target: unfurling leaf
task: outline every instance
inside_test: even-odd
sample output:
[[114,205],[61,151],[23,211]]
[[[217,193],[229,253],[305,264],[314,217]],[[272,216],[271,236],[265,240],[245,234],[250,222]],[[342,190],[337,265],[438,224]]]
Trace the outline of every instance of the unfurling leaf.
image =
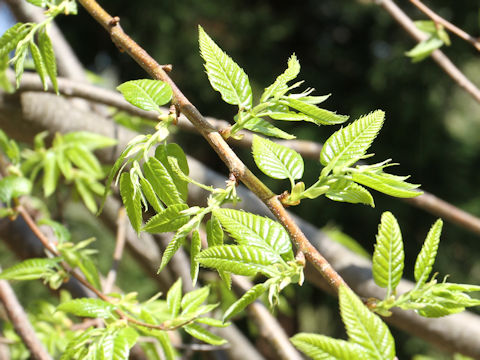
[[381,222],[379,226],[373,257],[373,276],[375,283],[381,287],[388,289],[388,293],[391,294],[399,284],[402,276],[404,264],[404,258],[403,243],[400,228],[393,214],[389,212],[384,212],[381,218]]
[[295,54],[293,54],[288,61],[288,66],[286,70],[282,74],[278,76],[274,83],[267,88],[265,90],[261,97],[260,102],[264,102],[273,97],[278,97],[284,95],[288,88],[287,83],[295,79],[298,75],[300,71],[300,64]]
[[417,282],[417,286],[425,283],[430,275],[436,256],[440,239],[440,237],[443,225],[443,221],[439,218],[431,227],[420,252],[416,260],[414,270],[414,275]]
[[221,94],[224,101],[230,104],[237,105],[241,108],[250,109],[252,106],[252,93],[248,77],[245,73],[243,69],[238,66],[226,53],[222,51],[206,33],[200,25],[199,27],[199,40],[201,55],[205,62],[205,67],[211,86]]
[[339,124],[343,123],[348,120],[349,116],[339,115],[334,112],[329,111],[318,107],[308,102],[306,102],[290,97],[289,97],[284,100],[285,104],[294,109],[298,111],[305,116],[302,120],[312,122],[318,125],[330,125]]
[[161,112],[160,106],[167,104],[172,99],[172,89],[168,84],[159,80],[141,79],[143,80],[134,80],[126,82],[116,88],[121,92],[125,99],[133,105],[143,110]]
[[340,179],[333,183],[325,194],[325,196],[332,200],[337,201],[353,203],[361,203],[375,207],[373,198],[368,190],[357,184],[349,180],[345,179]]
[[303,176],[304,168],[304,163],[300,154],[289,148],[258,136],[254,134],[252,145],[252,151],[255,162],[262,172],[271,177],[277,179],[290,179],[293,183],[294,179],[299,179]]

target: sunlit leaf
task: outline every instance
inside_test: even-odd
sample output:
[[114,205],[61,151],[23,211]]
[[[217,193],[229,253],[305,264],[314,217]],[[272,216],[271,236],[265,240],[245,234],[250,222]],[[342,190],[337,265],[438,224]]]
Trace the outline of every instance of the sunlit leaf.
[[237,314],[258,298],[267,290],[267,286],[263,283],[255,285],[242,295],[242,297],[232,304],[225,312],[223,317],[223,321],[226,321],[232,317]]
[[139,191],[135,191],[134,185],[132,183],[131,178],[129,173],[123,173],[120,178],[120,192],[124,206],[125,206],[127,214],[133,227],[138,234],[140,230],[142,222],[142,218],[141,197]]
[[435,261],[443,225],[443,221],[439,218],[431,227],[420,252],[418,255],[415,263],[414,274],[417,284],[424,284],[428,279],[432,270],[433,265]]
[[121,92],[125,99],[133,105],[141,109],[148,111],[154,111],[161,112],[160,106],[164,105],[170,101],[172,97],[172,89],[168,84],[159,80],[141,79],[143,80],[136,80],[125,82],[116,88]]
[[189,324],[183,327],[186,332],[195,338],[209,344],[218,346],[226,343],[227,341],[224,339],[214,334],[197,324]]
[[356,359],[360,360],[362,359],[367,360],[369,359],[364,349],[360,346],[356,344],[342,340],[316,334],[300,333],[291,338],[292,343],[301,351],[314,360],[347,360]]
[[86,298],[81,298],[64,302],[57,307],[57,310],[66,312],[80,317],[103,318],[113,318],[116,306],[100,299]]
[[284,94],[288,89],[287,83],[295,79],[298,75],[300,71],[300,64],[295,54],[293,54],[288,61],[288,66],[286,70],[282,74],[278,76],[274,83],[267,88],[265,90],[261,97],[260,102],[265,102],[271,97],[278,97]]

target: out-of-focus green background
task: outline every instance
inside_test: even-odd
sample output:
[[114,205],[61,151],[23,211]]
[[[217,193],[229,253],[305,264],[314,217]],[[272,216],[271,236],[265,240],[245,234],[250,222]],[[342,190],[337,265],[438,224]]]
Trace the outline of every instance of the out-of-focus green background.
[[[290,55],[295,52],[302,65],[301,77],[307,86],[316,88],[318,94],[333,93],[324,107],[355,118],[376,109],[383,109],[387,116],[385,124],[371,151],[375,152],[374,162],[390,158],[402,165],[390,170],[397,174],[411,174],[412,183],[420,183],[424,189],[476,215],[480,215],[480,106],[461,90],[429,59],[415,65],[403,54],[415,44],[400,26],[381,8],[367,1],[309,0],[294,2],[265,0],[223,1],[204,0],[200,1],[104,0],[100,3],[112,14],[121,17],[121,26],[161,63],[173,64],[172,78],[203,114],[230,120],[236,109],[221,102],[220,95],[210,88],[198,51],[197,25],[201,24],[217,43],[242,66],[250,78],[256,98],[282,72]],[[387,210],[392,211],[401,224],[406,250],[406,276],[412,278],[413,263],[425,236],[435,217],[395,199],[375,193],[376,208],[334,202],[323,199],[303,202],[299,207],[292,209],[317,226],[336,225],[371,253],[381,213]],[[79,16],[60,19],[59,24],[84,64],[92,71],[122,81],[145,77],[143,71],[126,55],[118,52],[105,32],[81,8]],[[450,281],[480,284],[480,244],[479,237],[446,222],[444,229],[438,258],[434,268],[440,275],[451,274]],[[292,292],[292,306],[300,311],[297,319],[286,318],[292,331],[304,330],[342,336],[343,331],[340,322],[332,328],[332,319],[337,319],[336,300],[315,289],[306,286]],[[473,35],[479,35],[479,6],[477,1],[437,1],[430,3],[436,11]],[[444,51],[474,82],[480,83],[479,53],[468,44],[452,36],[453,44]],[[188,152],[219,171],[227,172],[214,153],[200,136],[185,135],[178,138]],[[316,127],[311,124],[295,124],[282,126],[301,138],[322,142],[339,127]],[[397,341],[398,357],[405,360],[415,354],[431,352],[420,340],[411,340],[394,330]],[[312,183],[319,172],[319,162],[307,161],[306,183]],[[399,1],[400,5],[413,19],[426,19],[407,2]],[[285,190],[288,183],[265,181],[278,192]],[[256,170],[248,150],[242,150],[241,157]]]

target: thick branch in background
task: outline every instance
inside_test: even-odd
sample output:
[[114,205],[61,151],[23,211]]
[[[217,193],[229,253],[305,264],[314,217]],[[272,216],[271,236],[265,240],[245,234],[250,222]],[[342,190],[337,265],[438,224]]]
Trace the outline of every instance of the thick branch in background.
[[0,299],[13,326],[16,332],[20,337],[26,346],[28,348],[33,359],[38,360],[52,360],[43,345],[37,337],[33,328],[27,316],[8,282],[4,280],[0,280]]
[[[59,131],[65,132],[83,130],[94,131],[106,136],[116,135],[115,128],[111,121],[90,112],[73,109],[65,99],[50,94],[24,93],[20,96],[0,96],[0,127],[7,131],[15,131],[19,124],[24,124],[23,136],[24,140],[32,139],[36,131],[48,129],[52,132]],[[424,339],[449,352],[460,352],[480,360],[480,317],[469,312],[438,319],[423,318],[412,312],[399,311],[386,320],[409,333]],[[328,237],[314,226],[300,219],[294,218],[314,244],[348,282],[360,296],[383,298],[384,290],[377,287],[373,282],[370,262],[348,250]],[[226,177],[206,168],[203,164],[190,157],[188,159],[191,175],[198,181],[218,187],[224,187]],[[240,185],[237,192],[242,199],[241,206],[244,210],[272,216],[265,205],[254,195]],[[134,133],[119,126],[116,136],[120,141],[116,151],[120,151],[130,139]],[[202,203],[206,197],[204,191],[195,187],[190,187],[189,193],[193,202]],[[311,272],[307,271],[307,280],[325,288],[325,284],[315,270]],[[109,161],[116,156],[107,150],[100,154],[103,161]],[[400,289],[412,288],[413,283],[404,281]],[[160,260],[153,260],[152,269],[156,269]],[[112,214],[115,223],[117,209]],[[59,121],[63,118],[69,121]]]

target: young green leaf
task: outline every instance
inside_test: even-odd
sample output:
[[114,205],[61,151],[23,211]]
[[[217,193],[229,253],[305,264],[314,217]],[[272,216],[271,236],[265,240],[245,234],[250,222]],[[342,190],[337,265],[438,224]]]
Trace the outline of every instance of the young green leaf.
[[49,36],[47,33],[46,28],[38,32],[38,44],[41,55],[43,60],[45,64],[46,71],[52,83],[54,89],[58,94],[57,72],[57,68],[55,56],[52,44]]
[[284,95],[288,88],[287,83],[295,79],[298,75],[300,71],[300,64],[295,54],[293,54],[289,59],[287,64],[288,66],[286,70],[282,74],[278,76],[274,83],[267,88],[265,90],[261,97],[260,102],[264,102],[273,97],[278,97]]
[[362,359],[367,360],[368,357],[364,349],[360,346],[356,344],[342,340],[316,334],[299,333],[290,339],[295,346],[309,357],[315,360],[339,360]]
[[200,340],[206,343],[217,346],[225,344],[228,341],[216,335],[205,329],[199,325],[193,323],[193,324],[184,325],[183,329],[189,334],[195,338]]
[[283,102],[290,107],[298,111],[302,114],[306,116],[303,120],[307,121],[312,122],[318,125],[330,125],[339,124],[343,123],[348,120],[349,116],[339,115],[334,112],[329,111],[318,107],[308,102],[306,102],[290,97],[285,98]]
[[347,179],[342,178],[332,184],[328,190],[325,194],[325,196],[332,200],[337,201],[353,203],[360,203],[368,205],[375,207],[373,198],[368,190],[357,184]]
[[196,261],[196,256],[201,252],[202,246],[200,235],[197,229],[192,233],[191,242],[190,252],[191,264],[191,272],[192,284],[195,285],[197,281],[199,270],[199,264],[197,260]]
[[141,228],[142,220],[141,196],[139,190],[140,189],[136,189],[132,183],[131,178],[129,173],[123,173],[120,178],[120,193],[129,218],[132,226],[138,234]]
[[414,276],[418,286],[423,284],[427,281],[429,276],[430,276],[437,252],[441,233],[443,225],[443,221],[439,218],[431,227],[420,252],[416,260],[414,270]]
[[196,257],[197,261],[203,266],[233,273],[238,275],[251,276],[260,272],[268,276],[273,275],[273,270],[269,266],[279,261],[279,257],[266,252],[258,247],[247,246],[224,245],[211,247],[201,252]]
[[130,350],[135,344],[137,340],[139,335],[133,328],[129,327],[125,327],[115,332],[114,337],[113,349],[112,360],[129,360]]
[[187,223],[190,217],[185,215],[181,214],[182,211],[188,209],[188,205],[184,204],[175,204],[168,207],[168,208],[160,212],[156,215],[149,219],[149,220],[142,230],[152,233],[159,233],[176,231],[181,227]]
[[174,158],[179,168],[183,174],[188,176],[189,172],[189,168],[186,156],[183,150],[179,145],[174,143],[171,143],[166,145],[161,145],[156,148],[155,154],[155,158],[159,160],[163,165],[170,175],[180,195],[184,202],[186,202],[188,195],[188,183],[172,166],[168,158]]
[[373,314],[351,290],[345,286],[341,286],[339,290],[339,297],[341,316],[346,328],[350,341],[359,345],[365,349],[368,359],[387,360],[393,360],[395,357],[395,346],[393,338],[387,326],[377,315]]
[[362,158],[382,127],[384,119],[384,112],[378,110],[360,118],[344,128],[336,132],[325,142],[320,155],[320,160],[323,165],[329,167],[330,169],[346,167],[356,162]]
[[207,240],[208,246],[212,246],[223,245],[224,241],[224,233],[220,223],[216,217],[212,216],[210,220],[208,220],[206,226],[207,236]]
[[26,1],[36,6],[40,7],[44,7],[46,4],[46,0],[28,0]]
[[78,264],[78,265],[80,269],[84,275],[87,281],[97,289],[101,290],[101,284],[97,266],[95,265],[91,259],[85,256],[84,256]]
[[242,297],[232,304],[225,312],[223,318],[224,322],[228,320],[232,317],[237,314],[258,298],[266,291],[268,287],[263,283],[259,283],[261,284],[257,284],[244,293]]
[[387,297],[393,292],[400,282],[403,273],[404,261],[404,256],[402,236],[398,223],[392,213],[385,211],[382,215],[380,224],[378,230],[373,258],[373,277],[376,284],[381,287],[388,289]]
[[150,182],[159,198],[168,206],[170,205],[183,203],[185,202],[175,183],[174,179],[165,166],[155,157],[151,157],[143,166],[145,178]]
[[71,234],[69,230],[62,224],[56,221],[46,218],[42,218],[44,219],[40,219],[37,223],[39,225],[46,225],[52,228],[54,234],[59,244],[70,241],[71,237]]
[[261,118],[256,118],[251,119],[243,125],[243,128],[250,130],[250,131],[260,133],[267,136],[279,138],[289,140],[296,138],[295,136],[284,131],[276,127],[269,122]]
[[89,187],[88,186],[87,181],[83,178],[77,178],[74,180],[75,186],[75,187],[77,191],[85,205],[92,213],[96,213],[98,209],[95,199]]
[[39,75],[45,91],[48,89],[48,85],[46,81],[47,73],[45,63],[38,47],[34,42],[30,42],[29,47],[30,45],[30,52],[32,56],[36,70]]
[[43,164],[44,175],[43,176],[43,187],[45,198],[53,194],[57,186],[60,173],[59,169],[57,165],[55,152],[51,150],[46,152],[44,157]]
[[29,27],[22,23],[17,23],[6,31],[0,38],[0,57],[7,55],[16,48],[18,43],[29,33]]
[[167,303],[168,311],[170,314],[172,318],[178,316],[180,310],[182,295],[182,281],[180,277],[171,287],[167,293],[166,301]]
[[90,151],[84,146],[80,144],[76,144],[68,148],[66,152],[67,156],[72,163],[80,169],[84,170],[88,174],[96,178],[103,178],[103,171],[100,163],[94,154]]
[[427,39],[422,41],[409,51],[404,54],[411,58],[413,62],[418,62],[428,57],[432,52],[444,45],[444,42],[436,36],[432,36]]
[[32,185],[31,181],[26,178],[12,175],[1,178],[0,181],[0,201],[4,202],[9,204],[12,199],[24,195],[29,195],[32,189]]
[[300,154],[289,148],[258,136],[254,134],[252,145],[252,151],[255,162],[262,172],[271,177],[277,179],[289,179],[293,183],[295,179],[299,179],[303,176],[304,168],[304,163]]
[[76,145],[81,145],[87,149],[87,150],[92,151],[116,145],[118,140],[95,133],[84,131],[79,131],[77,132],[71,132],[63,135],[63,140],[65,144]]
[[207,286],[196,290],[191,291],[185,294],[182,298],[181,302],[182,314],[185,314],[197,309],[207,298],[210,292],[210,288]]
[[29,259],[16,264],[11,267],[4,270],[0,273],[0,279],[9,280],[17,280],[19,281],[40,279],[46,277],[47,274],[51,274],[58,269],[58,262],[61,260],[57,258],[50,259],[46,258],[36,258],[32,259]]
[[164,206],[163,206],[155,193],[153,188],[149,181],[147,180],[142,176],[139,179],[141,190],[148,202],[154,209],[157,213],[159,213],[165,210]]
[[110,318],[115,318],[113,313],[116,308],[116,306],[100,299],[86,298],[76,299],[67,301],[59,305],[57,308],[58,311],[63,311],[80,317],[103,318],[107,319]]
[[370,172],[364,171],[366,172],[352,172],[352,178],[354,181],[391,196],[406,198],[416,197],[422,194],[422,191],[415,190],[421,185],[413,184],[403,181],[409,177],[407,176],[398,176],[386,173],[382,171]]
[[157,80],[141,79],[143,80],[136,80],[125,82],[116,88],[121,92],[125,99],[133,105],[141,109],[148,111],[155,111],[159,113],[161,112],[160,106],[167,104],[172,99],[172,89],[167,83]]
[[199,28],[199,40],[201,55],[205,62],[205,67],[211,86],[221,94],[223,100],[228,103],[233,105],[237,105],[241,108],[250,109],[252,106],[252,93],[248,77],[245,73],[226,53],[222,51],[206,33],[200,25]]
[[223,228],[241,245],[255,246],[265,250],[274,255],[289,254],[292,250],[292,246],[287,232],[279,223],[267,218],[242,211],[230,209],[215,209],[213,212],[214,216],[219,220]]
[[188,222],[179,229],[169,243],[163,254],[161,262],[158,273],[162,271],[163,269],[168,263],[176,252],[184,243],[186,237],[190,232],[198,223],[198,219],[194,217]]

